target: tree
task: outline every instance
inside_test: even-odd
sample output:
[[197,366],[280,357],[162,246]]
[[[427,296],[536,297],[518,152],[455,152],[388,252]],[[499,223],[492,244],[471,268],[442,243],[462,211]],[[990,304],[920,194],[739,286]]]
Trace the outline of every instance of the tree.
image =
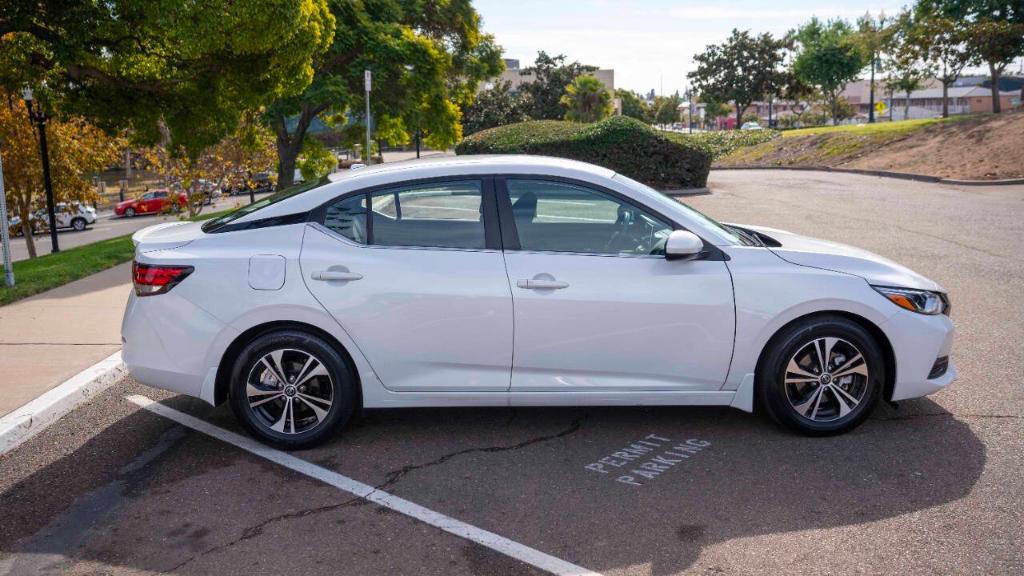
[[969,33],[967,25],[961,20],[954,20],[928,7],[927,3],[919,3],[916,7],[916,25],[912,31],[911,40],[916,46],[931,69],[935,70],[942,84],[943,94],[942,114],[943,118],[949,117],[948,90],[960,76],[964,68],[970,63],[972,56],[968,45]]
[[856,42],[851,26],[843,19],[831,20],[824,23],[816,18],[812,19],[797,30],[794,37],[798,45],[796,57],[793,62],[793,72],[798,78],[820,90],[825,97],[834,123],[838,122],[838,97],[847,83],[856,78],[865,65],[864,54]]
[[615,92],[616,97],[620,100],[621,111],[622,115],[640,120],[646,123],[650,123],[650,119],[651,114],[644,99],[640,95],[633,91],[625,89],[617,89]]
[[331,44],[334,21],[324,0],[206,0],[202,2],[168,2],[161,0],[114,0],[103,2],[85,2],[70,0],[6,0],[0,15],[0,48],[19,63],[19,70],[0,69],[0,84],[12,91],[25,82],[39,88],[43,79],[55,108],[69,115],[82,115],[108,130],[131,126],[134,140],[151,144],[169,136],[171,149],[197,154],[236,128],[242,111],[259,107],[275,97],[303,90],[312,77],[311,58]]
[[743,113],[752,102],[764,98],[779,82],[778,77],[787,43],[786,39],[778,40],[766,33],[755,37],[747,31],[741,32],[735,29],[723,44],[707,46],[704,52],[694,56],[698,69],[688,74],[696,89],[706,98],[722,102],[733,101],[737,122],[736,129],[740,127]]
[[728,116],[730,113],[730,109],[727,104],[712,99],[708,99],[702,94],[699,98],[699,102],[704,103],[704,114],[705,128],[709,125],[713,126],[716,119]]
[[325,54],[313,62],[313,81],[300,95],[277,99],[264,116],[276,137],[279,161],[279,186],[292,183],[295,166],[309,128],[314,119],[324,116],[339,116],[338,124],[359,123],[365,136],[364,70],[371,69],[373,77],[371,100],[373,128],[388,127],[390,140],[407,141],[409,132],[419,129],[430,146],[444,149],[462,138],[461,111],[470,105],[481,80],[499,75],[502,69],[501,53],[491,37],[480,32],[480,18],[469,0],[355,0],[330,2],[330,7],[335,21],[334,40]]
[[660,96],[656,97],[652,107],[654,111],[654,123],[662,126],[666,125],[670,125],[680,120],[680,115],[678,110],[681,100],[677,92],[671,96],[665,97]]
[[886,84],[891,91],[905,93],[903,120],[909,119],[910,96],[913,91],[920,89],[925,79],[932,76],[933,70],[922,61],[923,51],[915,39],[916,22],[913,13],[904,10],[897,17],[893,24],[887,28],[884,36],[887,55],[887,67],[889,74]]
[[876,18],[868,12],[857,20],[857,30],[854,42],[862,49],[863,58],[869,62],[870,71],[869,80],[869,123],[875,122],[875,96],[876,88],[875,75],[880,63],[880,55],[885,47],[885,37],[887,25],[887,20],[884,11]]
[[[2,158],[6,200],[13,214],[19,217],[30,259],[37,256],[29,214],[35,211],[44,196],[42,167],[36,132],[19,97],[9,92],[0,90],[0,154]],[[117,160],[124,143],[121,139],[109,137],[96,127],[79,117],[50,120],[46,125],[53,189],[55,202],[90,201],[97,197],[89,177]]]
[[564,119],[576,122],[590,123],[598,121],[610,116],[613,110],[611,93],[600,80],[595,77],[587,75],[577,77],[565,87],[565,92],[559,101],[567,110]]
[[463,110],[462,120],[463,132],[468,135],[489,128],[525,121],[529,119],[527,111],[529,107],[529,102],[522,94],[511,92],[511,81],[497,82],[493,87],[481,91],[476,97],[472,104]]
[[532,81],[525,81],[519,89],[529,98],[530,105],[529,114],[533,120],[550,119],[562,119],[567,111],[560,101],[567,85],[571,83],[579,76],[596,71],[597,67],[573,62],[566,64],[564,55],[551,56],[540,50],[533,66],[523,69],[520,73],[525,76],[532,76]]
[[301,155],[298,160],[298,164],[301,175],[305,181],[316,181],[331,173],[337,166],[337,159],[331,151],[321,142],[315,138],[306,138],[304,146]]
[[967,48],[974,58],[974,63],[985,63],[989,68],[991,80],[991,92],[993,112],[997,113],[1002,112],[998,85],[1002,74],[1015,58],[1024,55],[1024,4],[1019,0],[918,0],[922,7],[930,11],[942,14],[952,20],[967,22]]

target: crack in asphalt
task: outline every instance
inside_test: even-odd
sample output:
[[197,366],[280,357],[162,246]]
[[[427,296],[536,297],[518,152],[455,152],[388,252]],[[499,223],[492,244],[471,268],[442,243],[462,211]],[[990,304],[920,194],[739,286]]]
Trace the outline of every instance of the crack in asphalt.
[[568,436],[578,431],[587,415],[586,414],[571,423],[568,428],[554,434],[536,437],[510,446],[497,446],[470,448],[446,454],[432,461],[420,464],[414,464],[405,466],[387,473],[385,482],[377,486],[377,489],[384,489],[394,485],[411,472],[440,465],[455,457],[471,453],[491,453],[518,450],[535,444]]
[[172,573],[205,556],[233,547],[238,544],[261,535],[265,526],[275,523],[296,518],[300,518],[331,511],[353,504],[365,498],[364,496],[355,496],[342,502],[285,513],[265,519],[256,524],[246,527],[238,538],[203,551],[190,557],[165,571]]
[[871,420],[880,421],[903,421],[921,418],[930,417],[946,416],[967,419],[1019,419],[1024,418],[1022,415],[1004,414],[956,414],[948,412],[940,412],[936,413],[929,413],[913,414],[889,417],[872,417]]
[[583,416],[575,420],[565,429],[554,434],[535,437],[510,446],[494,446],[465,449],[447,454],[427,463],[406,466],[387,473],[385,481],[375,486],[372,491],[364,496],[356,496],[337,503],[289,512],[268,518],[243,529],[242,533],[238,538],[213,547],[196,554],[167,570],[167,572],[174,572],[203,557],[224,550],[261,535],[266,526],[279,522],[332,511],[367,500],[375,493],[396,484],[406,475],[414,471],[439,465],[455,457],[474,452],[489,453],[518,450],[539,443],[568,436],[578,431],[587,415]]

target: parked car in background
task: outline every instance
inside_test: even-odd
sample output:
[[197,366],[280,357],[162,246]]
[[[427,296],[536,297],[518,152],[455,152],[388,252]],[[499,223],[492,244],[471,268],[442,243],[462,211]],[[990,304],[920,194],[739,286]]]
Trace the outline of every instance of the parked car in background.
[[119,203],[114,207],[116,216],[133,217],[142,214],[160,213],[169,208],[176,210],[187,207],[188,203],[188,196],[183,192],[177,193],[177,204],[172,207],[172,192],[166,189],[148,191],[138,198],[124,201]]
[[206,179],[200,179],[197,183],[198,192],[202,194],[203,204],[210,205],[215,201],[222,196],[222,192],[219,186],[215,183]]
[[274,182],[269,173],[261,172],[250,176],[248,180],[237,186],[231,187],[228,191],[228,195],[245,195],[250,193],[250,188],[252,193],[257,194],[272,192],[275,188]]
[[[95,223],[97,218],[95,208],[79,202],[60,202],[55,205],[55,214],[58,229],[71,228],[77,231],[83,231],[90,225]],[[39,209],[29,214],[33,234],[43,233],[49,229],[48,224],[49,220],[47,210]],[[9,225],[11,234],[19,236],[23,234],[20,217],[15,216],[10,219]]]
[[763,128],[756,122],[747,122],[741,125],[741,130],[762,130]]
[[896,263],[861,249],[764,227],[719,223],[644,185],[605,168],[568,160],[527,156],[464,156],[341,171],[324,180],[294,186],[208,222],[172,222],[135,232],[134,288],[122,322],[123,360],[138,382],[198,397],[211,404],[229,403],[245,428],[267,442],[287,448],[305,447],[327,438],[361,408],[458,406],[719,405],[752,411],[756,402],[778,421],[808,435],[840,434],[862,423],[880,400],[896,401],[939,392],[957,377],[951,354],[954,330],[948,297],[938,284]]

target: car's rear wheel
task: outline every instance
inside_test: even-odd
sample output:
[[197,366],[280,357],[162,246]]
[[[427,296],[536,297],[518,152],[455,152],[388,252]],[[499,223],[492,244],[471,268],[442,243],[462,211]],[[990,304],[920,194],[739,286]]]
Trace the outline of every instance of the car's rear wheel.
[[865,420],[876,403],[884,387],[885,361],[879,346],[870,333],[857,323],[839,316],[818,316],[787,327],[769,343],[770,347],[758,374],[758,390],[762,404],[776,421],[806,435],[829,435],[843,433],[856,427]]
[[306,448],[322,442],[349,420],[355,408],[356,391],[349,365],[340,353],[321,338],[301,331],[289,330],[265,334],[256,338],[243,349],[236,360],[232,372],[229,392],[231,408],[248,431],[271,444],[286,449]]
[[124,212],[125,217],[130,218],[134,217],[136,214],[136,210],[135,212],[134,208],[128,207]]
[[72,228],[77,231],[84,231],[87,226],[87,221],[83,218],[74,218],[71,223]]

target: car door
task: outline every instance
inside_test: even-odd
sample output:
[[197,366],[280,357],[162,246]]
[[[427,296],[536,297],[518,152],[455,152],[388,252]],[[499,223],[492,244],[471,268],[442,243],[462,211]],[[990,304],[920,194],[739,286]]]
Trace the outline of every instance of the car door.
[[305,282],[315,297],[329,311],[359,347],[386,388],[397,391],[507,391],[510,384],[512,345],[512,300],[501,252],[493,190],[488,179],[450,179],[391,187],[343,197],[321,208],[314,216],[315,223],[307,226],[300,260]]
[[731,358],[735,319],[731,278],[720,253],[694,261],[668,261],[663,254],[664,242],[676,224],[620,196],[590,184],[541,178],[510,177],[497,180],[506,265],[514,302],[515,332],[511,391],[690,390],[717,390],[723,385]]

